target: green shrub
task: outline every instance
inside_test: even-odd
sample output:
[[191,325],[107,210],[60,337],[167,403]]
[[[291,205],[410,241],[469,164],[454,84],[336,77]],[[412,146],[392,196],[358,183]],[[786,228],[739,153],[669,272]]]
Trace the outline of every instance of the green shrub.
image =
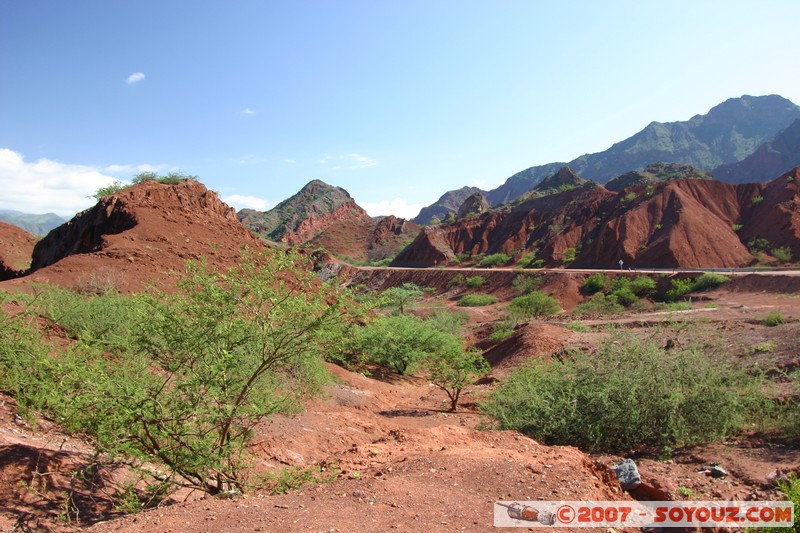
[[687,294],[692,291],[694,284],[693,280],[686,278],[688,279],[675,279],[671,280],[671,288],[666,291],[665,299],[670,302],[678,300]]
[[712,272],[708,272],[703,274],[695,280],[692,287],[692,291],[707,291],[715,289],[729,281],[728,277],[718,273]]
[[459,273],[452,277],[448,283],[448,288],[452,288],[460,285],[465,282],[465,278],[463,274]]
[[645,276],[639,276],[630,282],[630,287],[635,295],[644,298],[651,296],[656,292],[657,284],[652,278]]
[[577,332],[589,332],[592,330],[587,326],[579,321],[574,321],[565,325],[565,328]]
[[507,254],[501,253],[496,253],[487,256],[480,262],[478,266],[484,268],[490,268],[509,263],[512,259]]
[[599,292],[604,292],[609,285],[609,278],[603,273],[594,273],[587,277],[582,285],[582,290],[585,294],[590,295]]
[[466,277],[465,284],[468,289],[474,289],[480,287],[485,284],[485,277],[478,275],[476,276]]
[[530,252],[524,255],[517,261],[516,266],[519,268],[526,268],[530,266],[534,260],[536,255],[536,251]]
[[447,341],[447,335],[435,328],[433,324],[412,315],[392,315],[379,317],[361,328],[355,329],[351,342],[354,350],[362,360],[376,363],[390,368],[401,374],[412,373],[421,359],[439,350]]
[[537,259],[533,261],[530,266],[532,268],[542,268],[544,265],[544,260],[542,259]]
[[763,200],[763,196],[759,195],[756,195],[752,200],[752,205],[754,206],[760,204]]
[[620,335],[601,345],[596,354],[577,352],[550,361],[535,359],[512,373],[506,380],[480,407],[498,421],[500,428],[518,430],[541,442],[551,445],[573,445],[589,451],[628,453],[634,449],[647,446],[672,447],[707,442],[740,432],[760,416],[767,401],[760,388],[761,380],[709,356],[702,350],[693,348],[665,350],[653,342],[644,342],[631,336]]
[[734,232],[738,232],[744,227],[743,224],[734,224],[732,225],[732,229]]
[[579,315],[590,314],[615,314],[624,311],[624,307],[618,303],[617,298],[612,295],[607,295],[601,292],[597,292],[589,301],[580,304],[575,307],[574,313]]
[[760,237],[753,237],[748,241],[747,246],[751,254],[755,255],[766,252],[770,248],[771,244],[767,239]]
[[763,325],[770,327],[774,327],[786,323],[780,311],[778,310],[772,310],[765,318],[760,321]]
[[575,247],[570,247],[565,250],[563,255],[562,260],[563,263],[567,263],[571,262],[575,260],[577,255],[577,251]]
[[772,249],[769,253],[781,263],[788,263],[792,261],[792,255],[790,247],[778,247]]
[[482,306],[490,305],[496,302],[497,298],[491,295],[479,293],[464,295],[459,301],[457,305],[465,307]]
[[452,340],[435,353],[422,360],[421,369],[429,381],[446,393],[450,401],[450,410],[455,412],[463,390],[479,376],[489,371],[489,366],[483,355],[479,352],[464,350],[458,337],[452,337]]
[[460,334],[469,317],[468,313],[464,311],[451,311],[442,309],[437,309],[425,320],[437,330],[455,335]]
[[514,289],[522,294],[528,294],[536,290],[541,285],[542,281],[541,277],[534,275],[530,275],[520,274],[515,277],[512,283]]
[[119,180],[115,180],[109,185],[104,187],[100,187],[91,197],[97,200],[109,195],[117,193],[129,187],[129,185]]
[[800,478],[795,474],[793,473],[788,475],[785,479],[777,481],[777,484],[780,491],[784,493],[789,501],[793,502],[795,517],[793,527],[785,528],[776,528],[770,530],[779,533],[793,533],[800,533],[800,519],[798,519],[798,509],[800,509]]
[[612,291],[608,296],[615,298],[617,302],[625,307],[630,307],[640,300],[639,299],[630,287],[630,285],[626,286],[623,286]]
[[511,336],[514,332],[514,328],[509,322],[503,322],[496,325],[493,329],[492,333],[487,338],[490,342],[497,343],[502,341]]
[[424,298],[424,289],[413,283],[407,282],[398,287],[391,287],[383,292],[379,298],[379,305],[383,308],[396,308],[402,315],[407,306]]
[[513,317],[524,320],[534,317],[544,316],[558,313],[560,310],[559,302],[553,298],[540,291],[534,291],[524,295],[513,298],[508,307],[508,311]]

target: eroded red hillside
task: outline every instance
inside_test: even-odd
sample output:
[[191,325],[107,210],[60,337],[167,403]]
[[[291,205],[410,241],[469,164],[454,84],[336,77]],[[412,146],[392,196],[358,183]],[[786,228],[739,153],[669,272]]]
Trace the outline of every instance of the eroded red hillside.
[[36,244],[32,256],[31,275],[5,283],[26,284],[30,282],[48,282],[90,290],[112,287],[125,291],[140,290],[149,285],[167,287],[173,284],[176,277],[175,272],[182,270],[187,260],[205,258],[211,265],[226,266],[235,262],[243,245],[260,246],[260,242],[239,222],[233,209],[222,202],[216,194],[197,181],[189,180],[177,185],[167,185],[149,181],[131,187],[119,193],[102,198],[94,207],[80,213]]
[[766,239],[770,247],[788,247],[795,259],[800,257],[800,217],[798,191],[799,168],[769,183],[733,185],[713,180],[679,180],[628,187],[617,193],[592,183],[559,193],[529,200],[517,206],[497,210],[449,224],[424,228],[412,244],[397,257],[392,266],[426,267],[453,263],[456,259],[484,254],[505,253],[517,260],[532,252],[549,267],[560,266],[614,268],[621,259],[629,267],[744,267],[757,261],[746,245],[754,238]]
[[12,278],[18,275],[29,267],[32,253],[36,240],[35,236],[16,226],[4,222],[0,222],[0,280]]

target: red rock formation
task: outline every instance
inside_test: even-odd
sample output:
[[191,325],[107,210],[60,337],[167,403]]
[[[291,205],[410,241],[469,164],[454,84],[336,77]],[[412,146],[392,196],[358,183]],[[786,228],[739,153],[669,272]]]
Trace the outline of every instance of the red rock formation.
[[36,242],[36,237],[24,230],[16,226],[4,222],[0,222],[0,280],[9,279],[17,276],[27,270],[30,265],[32,252]]
[[615,193],[595,184],[587,184],[575,189],[527,201],[512,208],[506,208],[450,224],[425,228],[410,246],[399,255],[392,265],[420,267],[447,264],[460,254],[476,255],[503,252],[518,259],[532,251],[549,266],[602,267],[614,269],[622,259],[627,267],[742,267],[753,263],[754,259],[745,244],[754,237],[766,238],[773,247],[788,246],[796,259],[800,256],[800,222],[798,188],[800,168],[766,185],[756,184],[732,185],[712,180],[677,180],[648,185],[637,185]]
[[39,281],[72,286],[82,283],[92,284],[99,278],[121,290],[139,290],[150,284],[167,287],[174,281],[176,271],[182,270],[186,260],[203,258],[213,265],[226,266],[238,261],[242,245],[257,247],[262,244],[237,219],[235,210],[225,204],[211,191],[197,181],[189,180],[177,185],[165,185],[150,180],[101,199],[94,207],[80,213],[70,221],[54,230],[37,244],[33,252],[31,275],[13,282]]

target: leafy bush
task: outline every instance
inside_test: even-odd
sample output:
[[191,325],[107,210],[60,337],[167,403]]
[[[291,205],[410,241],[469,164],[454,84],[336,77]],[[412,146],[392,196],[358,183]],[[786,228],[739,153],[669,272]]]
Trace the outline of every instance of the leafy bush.
[[109,195],[117,193],[129,187],[130,186],[119,180],[115,180],[107,186],[101,187],[94,193],[91,197],[98,201],[102,198]]
[[785,494],[787,499],[794,503],[794,508],[795,518],[793,527],[770,529],[777,533],[800,533],[800,519],[798,519],[798,509],[800,509],[800,478],[794,473],[788,475],[785,479],[777,480],[778,489]]
[[676,301],[692,291],[694,284],[693,280],[686,278],[688,279],[675,279],[671,280],[671,288],[666,291],[665,298],[668,301]]
[[792,261],[792,255],[790,247],[777,247],[770,250],[770,254],[775,258],[781,263],[788,263]]
[[590,275],[585,279],[582,285],[582,291],[586,294],[590,295],[599,292],[605,291],[609,284],[609,278],[603,273],[598,272]]
[[492,332],[487,339],[491,342],[496,343],[500,342],[511,336],[514,332],[514,328],[509,322],[503,322],[498,324],[494,327]]
[[592,330],[587,326],[579,321],[574,321],[565,325],[564,327],[572,331],[579,332],[589,332]]
[[756,195],[756,196],[752,198],[752,205],[754,206],[760,204],[763,200],[763,196],[759,195]]
[[456,335],[460,334],[464,325],[467,321],[469,317],[467,312],[463,311],[451,311],[440,309],[430,315],[425,321],[439,331]]
[[424,294],[423,289],[413,283],[407,282],[398,287],[391,287],[383,292],[380,296],[380,307],[387,308],[395,308],[403,315],[406,306],[423,298]]
[[380,316],[365,326],[354,331],[352,339],[352,347],[364,361],[371,361],[390,368],[401,374],[407,374],[414,371],[419,361],[439,350],[446,341],[446,335],[434,327],[433,323],[427,323],[418,317],[410,315]]
[[526,320],[532,317],[544,316],[558,313],[561,309],[558,301],[540,291],[534,291],[525,295],[513,298],[508,307],[509,313],[516,318]]
[[484,411],[498,420],[500,428],[519,430],[546,444],[578,446],[589,451],[626,452],[644,446],[672,447],[711,441],[741,431],[758,416],[767,401],[760,389],[761,381],[732,366],[713,359],[698,348],[665,350],[653,342],[644,342],[631,336],[619,336],[599,346],[597,353],[575,352],[566,357],[548,361],[536,359],[514,371],[507,379],[481,406]]
[[607,295],[601,292],[597,292],[589,301],[580,304],[575,307],[574,313],[579,315],[590,314],[614,314],[624,311],[624,307],[618,303],[617,298],[612,295]]
[[564,263],[568,263],[574,261],[576,257],[578,252],[577,252],[576,248],[572,247],[565,249],[562,259],[563,264]]
[[707,291],[715,289],[729,281],[728,277],[718,273],[712,272],[708,272],[703,274],[695,280],[692,287],[692,291]]
[[497,301],[497,298],[491,295],[479,293],[469,294],[462,297],[459,301],[457,305],[466,307],[481,306],[491,305]]
[[460,274],[457,274],[449,280],[448,284],[448,288],[452,288],[460,285],[465,282],[465,278],[463,274],[459,273]]
[[528,294],[536,290],[542,284],[542,280],[539,276],[520,274],[515,277],[512,283],[514,289],[522,294]]
[[772,310],[765,318],[760,321],[763,325],[770,327],[774,327],[786,323],[780,311],[778,310]]
[[485,283],[485,277],[478,275],[476,276],[466,277],[465,283],[466,287],[470,289],[474,289],[480,287]]
[[770,248],[771,244],[767,239],[760,237],[753,237],[748,241],[747,246],[750,252],[755,255],[759,253],[765,252]]
[[535,250],[534,252],[530,252],[524,255],[517,261],[516,266],[519,268],[528,268],[535,259],[536,254]]
[[[327,377],[322,356],[342,336],[344,301],[333,286],[319,283],[298,254],[267,251],[260,254],[248,254],[237,266],[220,273],[201,263],[190,263],[175,293],[138,295],[132,301],[134,324],[119,324],[119,329],[93,326],[80,317],[71,317],[59,307],[61,301],[85,310],[108,305],[109,315],[119,317],[118,302],[108,295],[88,297],[59,296],[45,305],[49,318],[60,321],[81,340],[80,348],[41,360],[19,360],[28,375],[36,375],[38,395],[46,399],[39,407],[59,421],[66,430],[93,438],[98,449],[110,457],[126,456],[126,462],[136,461],[160,483],[178,484],[216,495],[227,490],[249,488],[247,447],[256,424],[271,413],[296,409],[303,397],[319,392]],[[142,465],[160,463],[160,473]]]
[[736,223],[732,225],[732,229],[734,232],[738,232],[744,227],[743,224],[740,224]]
[[179,184],[190,179],[198,179],[197,176],[187,174],[181,171],[171,172],[161,177],[158,173],[150,171],[145,171],[139,173],[132,178],[132,183],[137,184],[149,181],[155,181],[162,184],[173,185]]
[[630,282],[630,287],[634,294],[640,297],[648,297],[655,293],[657,286],[655,280],[646,276],[639,276]]
[[501,253],[496,253],[487,256],[480,262],[478,266],[484,268],[490,268],[509,263],[512,259],[507,254]]
[[445,392],[450,400],[450,410],[455,412],[464,388],[472,383],[475,379],[489,370],[489,365],[481,353],[472,351],[464,350],[460,340],[453,336],[440,350],[422,360],[421,367],[424,374],[430,382]]
[[629,283],[616,289],[609,293],[609,297],[615,298],[617,302],[625,307],[629,307],[639,301],[639,299],[630,287]]

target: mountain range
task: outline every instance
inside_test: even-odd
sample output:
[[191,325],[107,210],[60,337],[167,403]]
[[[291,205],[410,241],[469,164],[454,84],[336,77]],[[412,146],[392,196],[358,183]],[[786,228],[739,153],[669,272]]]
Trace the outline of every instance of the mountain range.
[[[530,190],[543,179],[554,174],[563,166],[567,166],[583,177],[603,184],[615,177],[639,169],[656,162],[687,164],[715,175],[715,169],[740,162],[757,151],[760,146],[770,141],[781,143],[774,138],[800,117],[800,107],[780,96],[746,96],[732,98],[714,107],[705,115],[697,115],[686,121],[664,123],[652,122],[641,131],[601,152],[583,155],[567,163],[559,162],[530,167],[511,176],[500,186],[484,193],[491,206],[497,206],[514,200]],[[424,209],[412,220],[420,225],[433,223],[432,212],[441,220],[458,210],[440,200]],[[725,170],[720,172],[720,179],[741,182],[743,174],[737,171]],[[769,175],[761,176],[760,181],[770,180],[794,166],[775,164],[778,170]],[[779,151],[784,147],[775,145],[771,151]],[[771,153],[771,160],[780,159]],[[441,198],[449,198],[450,192]]]
[[29,214],[14,210],[0,209],[0,220],[16,226],[34,235],[45,235],[68,220],[68,218],[62,217],[53,213],[39,214]]

